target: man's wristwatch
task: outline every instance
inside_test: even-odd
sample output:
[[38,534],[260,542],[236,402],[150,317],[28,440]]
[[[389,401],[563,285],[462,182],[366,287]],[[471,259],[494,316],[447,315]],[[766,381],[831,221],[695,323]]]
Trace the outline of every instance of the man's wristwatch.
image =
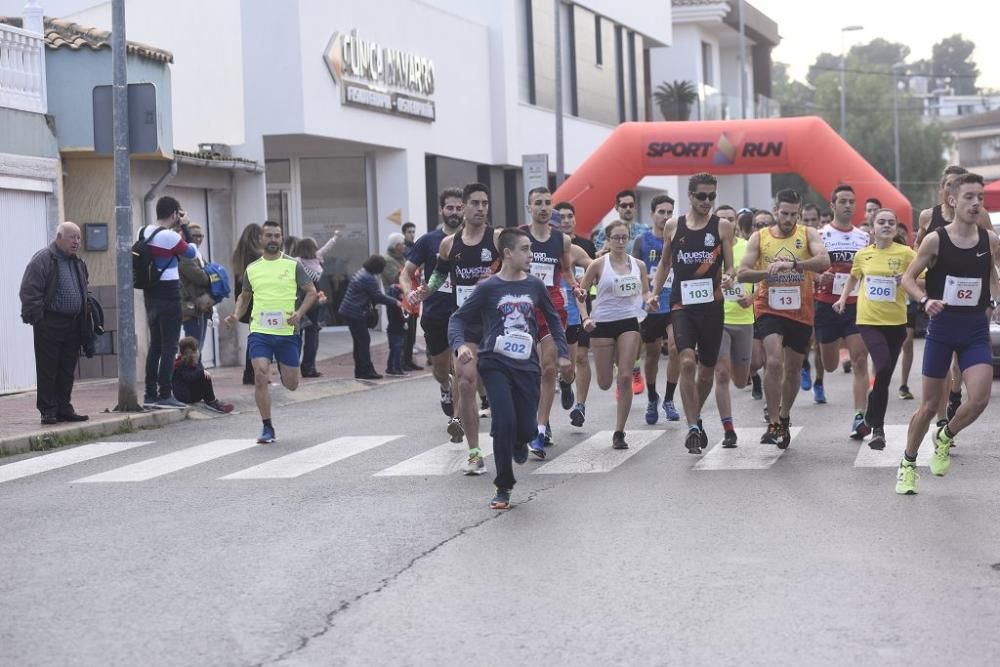
[[989,306],[990,308],[995,310],[1000,302],[995,298],[991,298],[989,302]]
[[920,299],[919,304],[920,310],[926,312],[926,305],[929,300],[929,295],[925,295]]

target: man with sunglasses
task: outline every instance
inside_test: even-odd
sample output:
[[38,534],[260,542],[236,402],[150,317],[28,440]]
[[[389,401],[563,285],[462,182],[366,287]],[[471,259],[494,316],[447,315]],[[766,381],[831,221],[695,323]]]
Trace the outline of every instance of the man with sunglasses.
[[[651,229],[649,225],[636,221],[637,205],[637,196],[633,190],[623,190],[615,195],[615,210],[619,219],[626,223],[629,229],[629,240],[626,250],[627,254],[632,254],[634,244],[636,239]],[[594,240],[594,244],[599,252],[607,252],[607,240],[604,229],[600,228]]]
[[724,328],[724,299],[722,290],[730,288],[734,284],[733,248],[735,225],[712,214],[717,193],[717,179],[709,173],[700,173],[692,176],[688,181],[689,213],[669,220],[664,227],[664,244],[652,291],[647,299],[651,313],[658,310],[658,297],[672,266],[674,275],[670,298],[674,339],[681,365],[680,387],[684,410],[689,430],[684,444],[691,454],[699,454],[708,444],[701,417],[701,410],[711,391]]

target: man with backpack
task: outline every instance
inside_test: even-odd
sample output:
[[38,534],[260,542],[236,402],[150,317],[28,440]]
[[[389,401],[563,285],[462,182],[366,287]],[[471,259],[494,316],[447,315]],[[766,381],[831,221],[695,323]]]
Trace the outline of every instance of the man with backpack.
[[164,195],[156,203],[156,223],[139,229],[138,241],[133,247],[133,268],[135,287],[143,291],[149,335],[149,345],[145,368],[145,388],[143,405],[147,407],[168,408],[183,408],[188,406],[172,397],[172,375],[182,322],[182,313],[179,264],[181,258],[193,259],[197,256],[185,215],[176,199]]

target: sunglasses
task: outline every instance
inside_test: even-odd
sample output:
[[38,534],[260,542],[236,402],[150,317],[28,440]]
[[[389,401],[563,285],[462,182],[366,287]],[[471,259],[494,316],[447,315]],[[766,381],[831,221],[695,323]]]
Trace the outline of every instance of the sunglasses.
[[624,243],[628,242],[629,238],[628,236],[615,235],[608,237],[611,241],[619,242],[620,243]]
[[697,200],[702,202],[707,201],[715,201],[717,197],[717,193],[715,192],[708,193],[704,192],[698,192],[694,193],[691,193],[691,196]]
[[618,208],[623,209],[631,209],[635,208],[635,204],[633,203],[627,203],[623,202],[618,204]]

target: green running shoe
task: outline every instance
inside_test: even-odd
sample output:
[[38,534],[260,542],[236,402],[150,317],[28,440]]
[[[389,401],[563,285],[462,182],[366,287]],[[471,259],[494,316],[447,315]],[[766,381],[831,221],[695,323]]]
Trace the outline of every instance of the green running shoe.
[[896,494],[905,495],[915,495],[917,492],[916,483],[919,478],[915,463],[911,463],[903,459],[900,463],[897,472]]
[[940,427],[937,431],[934,438],[934,452],[930,462],[930,469],[933,474],[939,476],[944,476],[948,471],[950,467],[950,449],[953,445],[953,440],[946,437],[944,433],[944,427]]

